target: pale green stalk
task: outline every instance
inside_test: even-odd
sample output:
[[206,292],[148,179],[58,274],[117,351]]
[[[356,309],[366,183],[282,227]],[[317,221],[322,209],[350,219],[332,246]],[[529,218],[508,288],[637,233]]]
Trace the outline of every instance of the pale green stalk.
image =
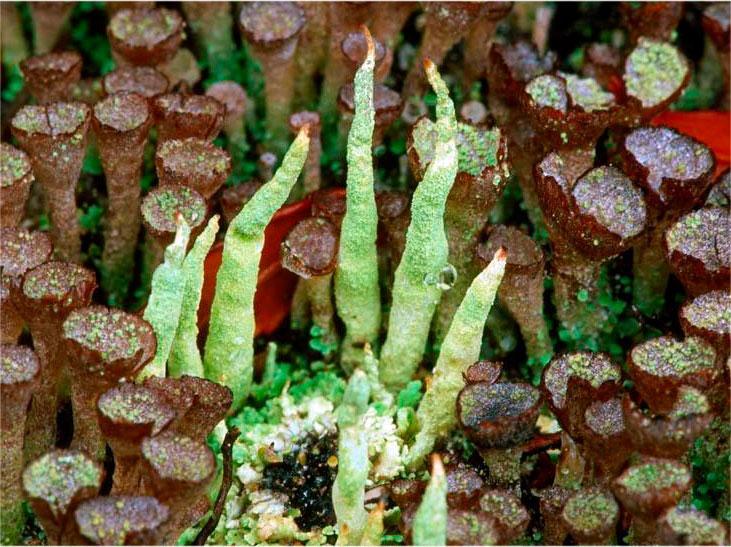
[[168,376],[176,378],[185,375],[200,377],[204,375],[201,356],[197,345],[198,331],[197,321],[204,277],[204,261],[214,241],[219,228],[219,218],[217,214],[210,219],[206,228],[197,238],[192,248],[184,260],[183,267],[185,282],[181,311],[176,332],[168,362]]
[[174,241],[166,248],[164,262],[154,271],[152,278],[150,296],[143,317],[152,325],[157,341],[156,353],[152,361],[141,371],[139,378],[143,379],[150,376],[166,377],[166,363],[168,359],[180,316],[185,286],[185,275],[183,269],[183,264],[191,230],[180,214],[177,219],[177,228]]
[[370,386],[373,399],[384,403],[387,407],[391,407],[395,396],[385,388],[380,381],[379,376],[379,363],[369,344],[366,344],[364,348],[364,356],[363,369],[368,379]]
[[204,357],[204,369],[206,378],[229,387],[233,393],[232,413],[239,409],[249,392],[253,374],[254,302],[260,259],[264,241],[264,230],[274,214],[285,202],[300,173],[307,157],[309,146],[308,128],[304,127],[299,133],[287,152],[280,167],[272,179],[258,190],[229,225],[224,241],[222,261],[216,280],[216,289],[212,305],[209,328]]
[[376,245],[378,217],[375,200],[372,151],[372,139],[375,121],[373,98],[374,45],[370,35],[364,26],[364,30],[368,44],[368,53],[364,62],[356,73],[354,82],[355,104],[355,114],[348,137],[347,153],[346,210],[341,229],[338,266],[335,275],[335,294],[338,313],[346,326],[346,334],[342,346],[341,362],[347,371],[362,364],[364,343],[374,345],[378,339],[381,320],[380,293],[378,277],[378,261]]
[[413,446],[409,452],[407,466],[411,468],[417,467],[432,450],[437,439],[456,425],[456,402],[459,392],[464,386],[462,374],[472,364],[478,360],[485,323],[495,298],[496,292],[504,274],[506,258],[506,252],[501,248],[487,267],[474,279],[456,313],[443,343],[431,382],[417,410],[417,418],[420,428]]
[[378,505],[369,512],[363,535],[360,542],[361,545],[381,545],[381,540],[384,529],[383,517],[384,519],[384,505],[381,501]]
[[412,532],[414,545],[446,545],[448,509],[447,504],[447,482],[445,473],[440,457],[435,454],[432,461],[432,467],[430,480],[423,495],[421,503],[414,517]]
[[365,508],[365,488],[369,467],[367,438],[363,422],[363,417],[367,409],[370,395],[370,385],[364,372],[356,370],[350,378],[344,394],[342,403],[337,411],[337,420],[339,432],[338,451],[338,471],[332,487],[332,500],[337,519],[339,545],[356,545],[360,544],[367,522],[368,514]]
[[456,120],[453,102],[449,96],[448,89],[432,62],[425,61],[425,68],[429,81],[437,94],[437,141],[434,159],[429,165],[412,198],[411,221],[407,231],[405,248],[394,278],[388,333],[381,356],[380,370],[383,383],[393,392],[405,386],[421,361],[429,333],[432,317],[441,295],[438,278],[447,266],[448,246],[443,219],[447,197],[457,174]]

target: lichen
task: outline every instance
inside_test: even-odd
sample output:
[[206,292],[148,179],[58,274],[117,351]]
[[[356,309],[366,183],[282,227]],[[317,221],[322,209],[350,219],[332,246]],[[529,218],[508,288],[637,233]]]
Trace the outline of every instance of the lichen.
[[643,107],[648,108],[659,105],[668,99],[679,90],[688,73],[688,64],[675,47],[668,43],[657,41],[642,37],[639,41],[637,46],[628,57],[625,63],[625,73],[623,77],[628,95],[635,97],[640,101]]
[[632,466],[617,479],[618,484],[622,486],[632,493],[643,493],[652,490],[660,490],[670,488],[683,488],[688,484],[691,479],[690,473],[687,467],[679,463],[671,461],[656,461],[643,464]]

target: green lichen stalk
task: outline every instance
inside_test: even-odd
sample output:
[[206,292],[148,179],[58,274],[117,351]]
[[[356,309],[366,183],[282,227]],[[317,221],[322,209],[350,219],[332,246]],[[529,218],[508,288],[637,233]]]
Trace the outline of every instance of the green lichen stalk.
[[415,515],[413,525],[413,545],[446,545],[448,507],[447,506],[447,482],[445,472],[440,457],[435,454],[433,458],[431,476],[420,505]]
[[418,466],[431,451],[437,438],[445,434],[455,425],[456,419],[455,405],[459,391],[464,385],[462,374],[470,365],[479,359],[483,331],[486,320],[492,306],[505,269],[506,255],[504,249],[499,249],[488,266],[474,279],[456,313],[441,349],[431,384],[419,406],[417,416],[420,428],[414,444],[409,453],[407,465],[412,468]]
[[185,375],[204,377],[203,366],[201,357],[197,344],[198,331],[197,318],[203,283],[204,271],[204,261],[214,241],[219,228],[219,219],[217,215],[211,218],[206,228],[197,238],[191,250],[183,261],[183,273],[185,280],[185,286],[177,329],[170,353],[168,365],[168,376],[173,377],[179,377]]
[[304,127],[290,147],[281,165],[270,182],[261,187],[230,224],[224,242],[222,261],[216,280],[216,288],[211,311],[208,337],[205,345],[204,368],[206,378],[230,387],[234,396],[232,411],[238,410],[249,392],[253,376],[254,299],[265,228],[278,208],[285,202],[303,167],[309,150],[308,128]]
[[370,34],[364,29],[368,42],[368,53],[365,61],[357,71],[354,82],[356,111],[348,138],[347,152],[348,170],[347,176],[346,213],[343,219],[340,238],[339,261],[335,276],[335,295],[338,312],[346,327],[346,333],[342,348],[341,362],[348,371],[362,362],[364,343],[375,344],[378,337],[381,319],[380,294],[378,279],[378,264],[376,244],[378,218],[375,200],[372,157],[372,138],[375,121],[373,98],[374,47]]
[[437,141],[434,159],[429,165],[422,180],[413,195],[411,211],[411,222],[407,231],[404,253],[396,271],[392,293],[393,301],[389,319],[389,329],[381,357],[381,379],[390,390],[400,389],[407,383],[421,360],[429,332],[431,320],[441,295],[441,290],[438,282],[440,275],[447,265],[448,247],[443,218],[446,200],[457,173],[456,120],[453,102],[449,97],[448,88],[441,78],[434,64],[426,59],[425,68],[430,82],[437,94]]
[[337,518],[338,534],[338,545],[359,545],[369,517],[364,505],[365,501],[365,488],[369,468],[367,436],[363,423],[363,417],[367,409],[370,395],[370,385],[364,372],[356,370],[351,377],[343,397],[343,401],[337,412],[337,420],[339,431],[338,456],[338,472],[332,487],[332,500]]
[[173,243],[166,248],[164,261],[155,271],[152,278],[152,287],[148,303],[143,316],[153,327],[157,340],[156,352],[154,358],[141,372],[140,378],[152,376],[166,377],[166,365],[176,333],[181,312],[186,280],[184,270],[184,258],[191,232],[190,228],[180,215],[178,217],[176,234]]

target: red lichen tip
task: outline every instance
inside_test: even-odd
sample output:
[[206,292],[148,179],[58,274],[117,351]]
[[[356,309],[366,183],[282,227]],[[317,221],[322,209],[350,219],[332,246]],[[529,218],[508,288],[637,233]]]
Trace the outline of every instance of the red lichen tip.
[[428,72],[435,69],[435,66],[433,62],[428,58],[424,58],[423,60],[423,64],[424,70]]
[[500,247],[495,253],[494,258],[494,260],[499,260],[506,261],[507,259],[507,251],[504,247]]
[[368,28],[365,24],[360,25],[360,30],[364,36],[366,40],[367,48],[367,55],[370,59],[370,57],[374,57],[375,53],[375,44],[371,34]]

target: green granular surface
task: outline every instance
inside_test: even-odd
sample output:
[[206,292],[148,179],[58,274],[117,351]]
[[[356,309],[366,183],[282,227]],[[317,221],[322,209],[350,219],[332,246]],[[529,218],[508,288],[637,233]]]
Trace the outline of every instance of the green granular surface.
[[690,473],[686,466],[676,462],[670,461],[657,461],[634,466],[628,469],[617,479],[618,483],[630,492],[641,493],[651,490],[658,490],[676,487],[680,489],[684,489],[691,479]]
[[588,428],[593,432],[606,437],[620,434],[624,429],[624,418],[621,400],[616,397],[607,401],[597,401],[588,407],[585,413],[585,421]]
[[686,376],[715,366],[716,356],[713,347],[696,337],[688,337],[681,342],[670,337],[659,337],[640,344],[632,349],[631,357],[636,366],[649,373],[658,376]]
[[569,377],[574,376],[588,381],[593,388],[598,388],[607,381],[619,381],[621,374],[619,366],[612,362],[606,355],[594,353],[586,353],[580,352],[568,354],[558,358],[551,362],[545,376],[545,384],[556,406],[562,408],[565,400]]
[[0,266],[4,277],[18,279],[28,271],[43,263],[50,257],[52,250],[52,244],[47,234],[36,231],[31,231],[21,228],[1,228],[0,233]]
[[55,299],[59,301],[71,296],[77,289],[85,284],[90,284],[94,282],[94,275],[88,270],[78,265],[61,262],[48,262],[39,266],[26,274],[23,283],[23,291],[26,296],[32,299]]
[[716,207],[708,207],[687,214],[672,226],[666,233],[666,240],[670,251],[677,251],[687,256],[693,257],[703,262],[706,269],[710,271],[718,271],[731,265],[731,229],[729,225],[729,215],[727,210]]
[[[465,123],[458,123],[457,132],[458,171],[467,173],[473,176],[478,176],[486,167],[495,167],[502,158],[498,158],[499,147],[502,136],[499,128],[492,128],[488,130],[482,130]],[[424,170],[433,159],[436,148],[436,124],[428,118],[422,118],[413,128],[413,144]]]
[[728,209],[731,205],[731,170],[727,169],[720,177],[713,186],[710,191],[706,201],[706,205],[716,206]]
[[74,311],[68,317],[63,325],[64,337],[75,341],[83,347],[100,352],[104,361],[112,361],[131,358],[141,349],[143,336],[151,338],[151,328],[136,317],[119,310],[106,308],[102,306],[93,306]]
[[37,375],[40,366],[38,359],[33,351],[29,348],[21,346],[7,345],[3,344],[1,352],[2,356],[2,368],[0,371],[0,384],[7,385],[18,384],[30,381]]
[[143,217],[149,225],[160,231],[174,233],[177,227],[176,216],[179,212],[192,229],[204,222],[206,213],[206,203],[202,196],[189,188],[180,186],[167,186],[153,190],[144,198],[141,209]]
[[610,493],[596,488],[579,492],[569,498],[563,510],[564,519],[569,522],[576,529],[586,534],[591,534],[607,526],[608,522],[613,522],[617,517],[619,510],[618,504]]
[[480,508],[512,529],[527,523],[530,518],[525,508],[519,499],[513,494],[505,490],[491,490],[482,495],[480,499]]
[[565,79],[568,93],[574,104],[580,107],[586,112],[591,112],[608,109],[616,103],[613,94],[602,89],[598,82],[592,78],[581,78],[575,75],[558,72],[558,74]]
[[182,31],[182,18],[174,11],[166,9],[152,9],[148,10],[121,10],[112,19],[109,26],[111,34],[116,38],[124,42],[129,46],[151,47],[164,41],[177,32]]
[[709,330],[719,334],[728,333],[731,328],[731,294],[724,290],[718,290],[706,293],[697,297],[691,302],[682,308],[681,314],[690,324],[696,327]]
[[106,545],[126,545],[129,535],[148,531],[152,532],[168,519],[169,513],[168,508],[153,497],[110,496],[95,498],[82,503],[75,513],[80,533],[95,544]]
[[506,417],[517,417],[530,410],[536,403],[540,396],[540,391],[527,384],[499,383],[490,385],[483,383],[477,383],[466,387],[460,395],[461,409],[461,421],[465,426],[477,427],[484,422]]
[[190,482],[201,482],[212,476],[215,469],[215,464],[212,452],[205,444],[181,435],[169,433],[164,433],[157,436],[145,439],[142,445],[142,455],[162,479]]
[[577,181],[572,190],[572,194],[582,214],[590,215],[596,219],[602,226],[623,239],[629,238],[638,234],[644,229],[646,218],[646,208],[641,192],[619,169],[607,166],[602,166],[592,170]]
[[668,512],[664,519],[675,533],[684,537],[683,544],[688,545],[725,545],[725,531],[723,525],[717,521],[710,518],[701,511],[690,509],[682,509],[675,507]]
[[637,98],[645,108],[656,106],[671,97],[681,86],[688,71],[688,65],[675,47],[668,43],[656,41],[645,38],[640,38],[639,43],[626,60],[625,65],[625,73],[623,77],[628,95]]
[[144,97],[133,95],[118,95],[112,95],[94,105],[94,115],[99,122],[118,131],[123,132],[130,131],[139,127],[146,121],[149,116],[148,104]]
[[0,184],[3,188],[11,186],[17,181],[31,173],[31,168],[30,161],[24,152],[7,143],[0,144]]
[[163,403],[157,393],[150,389],[135,384],[125,383],[106,391],[100,398],[98,402],[98,407],[101,413],[108,419],[115,422],[138,425],[147,424],[155,424],[150,434],[155,435],[171,422],[175,416],[174,410]]
[[677,399],[669,416],[674,419],[681,419],[696,415],[700,415],[708,413],[710,409],[707,397],[702,393],[696,389],[690,386],[682,386],[679,390]]
[[57,518],[64,515],[75,495],[83,489],[91,489],[96,492],[100,487],[102,479],[102,470],[95,462],[83,453],[69,450],[55,450],[44,455],[27,466],[23,474],[23,487],[30,497],[41,499],[46,501]]
[[48,105],[26,105],[16,114],[12,121],[13,126],[28,133],[39,133],[51,136],[69,135],[77,131],[87,118],[89,111],[89,107],[81,103],[55,103]]
[[561,78],[549,74],[545,74],[533,79],[527,84],[525,89],[535,104],[540,107],[549,107],[564,113],[567,111],[568,103],[566,84]]

